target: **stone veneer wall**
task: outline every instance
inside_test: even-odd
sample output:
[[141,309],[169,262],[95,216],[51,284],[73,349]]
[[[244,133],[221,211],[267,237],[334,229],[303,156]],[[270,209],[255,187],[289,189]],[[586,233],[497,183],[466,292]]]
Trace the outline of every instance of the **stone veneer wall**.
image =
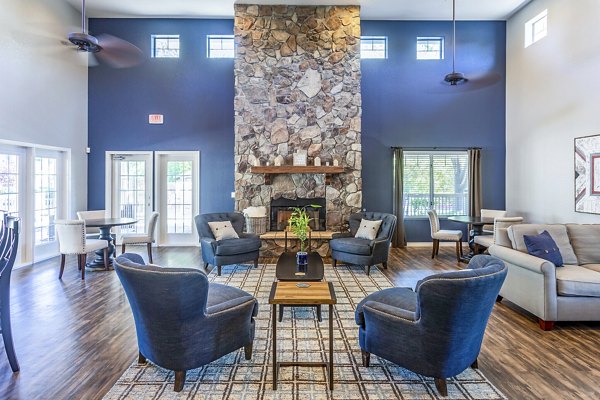
[[[341,230],[346,223],[349,214],[360,210],[362,202],[361,155],[360,17],[359,6],[314,6],[258,5],[235,4],[235,35],[237,48],[235,62],[235,176],[236,210],[242,210],[251,205],[269,205],[271,198],[304,198],[327,197],[327,230]],[[326,186],[323,175],[305,174],[275,175],[271,185],[264,185],[264,176],[250,173],[250,168],[258,158],[263,166],[268,161],[272,166],[277,155],[283,156],[287,165],[292,165],[293,152],[307,150],[310,166],[313,157],[319,156],[323,164],[336,158],[346,169],[346,173],[334,175],[330,185]]]

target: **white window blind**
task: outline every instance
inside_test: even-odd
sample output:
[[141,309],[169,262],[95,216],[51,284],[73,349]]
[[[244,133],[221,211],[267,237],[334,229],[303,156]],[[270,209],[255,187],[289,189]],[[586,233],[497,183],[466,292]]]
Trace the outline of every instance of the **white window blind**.
[[406,217],[421,217],[427,215],[427,209],[434,208],[440,216],[463,215],[468,214],[468,155],[466,151],[445,152],[435,151],[428,152],[418,151],[404,151],[404,175],[403,179],[404,203],[404,213]]

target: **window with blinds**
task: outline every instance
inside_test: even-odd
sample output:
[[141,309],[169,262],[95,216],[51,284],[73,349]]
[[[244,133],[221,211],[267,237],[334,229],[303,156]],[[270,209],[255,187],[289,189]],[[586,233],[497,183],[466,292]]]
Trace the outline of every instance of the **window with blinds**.
[[445,152],[437,151],[404,151],[404,165],[403,188],[404,216],[409,217],[422,217],[427,216],[427,209],[434,208],[440,216],[468,215],[468,155],[466,151]]

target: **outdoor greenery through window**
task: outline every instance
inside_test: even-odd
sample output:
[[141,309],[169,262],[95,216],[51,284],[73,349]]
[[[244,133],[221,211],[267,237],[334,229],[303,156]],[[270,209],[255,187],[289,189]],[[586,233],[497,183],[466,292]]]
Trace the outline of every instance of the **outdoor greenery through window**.
[[405,217],[427,217],[427,209],[434,208],[440,216],[464,215],[468,214],[468,155],[466,151],[443,152],[439,151],[404,151],[404,158],[403,195],[404,213]]
[[208,58],[235,58],[235,42],[234,35],[207,35],[207,44]]
[[387,37],[383,36],[379,37],[373,36],[362,36],[361,38],[360,47],[361,59],[387,59]]
[[178,58],[180,53],[180,42],[179,35],[152,35],[152,58]]
[[444,37],[417,37],[417,60],[440,60],[444,59]]

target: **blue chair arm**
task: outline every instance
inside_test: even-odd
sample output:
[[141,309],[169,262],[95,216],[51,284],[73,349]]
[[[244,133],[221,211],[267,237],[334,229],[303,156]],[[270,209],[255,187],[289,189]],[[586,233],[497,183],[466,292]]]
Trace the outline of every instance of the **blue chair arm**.
[[389,249],[389,241],[386,239],[377,239],[372,241],[370,245],[371,247],[371,254],[377,258],[387,258],[387,253]]
[[124,253],[117,257],[117,262],[125,263],[128,261],[132,263],[138,264],[141,265],[146,265],[145,261],[143,259],[139,254],[133,253]]
[[342,233],[336,233],[332,234],[332,239],[342,238],[353,237],[355,236],[350,233],[351,232],[346,232]]
[[[377,320],[382,320],[384,319],[390,322],[397,323],[403,325],[407,324],[412,326],[416,324],[419,316],[414,312],[375,301],[367,301],[363,307],[364,320],[363,323],[368,325],[369,320],[373,318]],[[359,322],[359,316],[357,315],[357,322]]]
[[216,249],[218,243],[215,239],[209,238],[201,238],[200,241],[203,246],[205,245],[208,246],[213,249],[213,252],[217,250]]
[[253,317],[256,317],[258,313],[258,303],[254,297],[250,296],[245,296],[226,301],[222,303],[217,304],[207,308],[207,317],[212,317],[218,315],[216,314],[231,312],[242,309],[246,307],[253,307],[252,314]]

